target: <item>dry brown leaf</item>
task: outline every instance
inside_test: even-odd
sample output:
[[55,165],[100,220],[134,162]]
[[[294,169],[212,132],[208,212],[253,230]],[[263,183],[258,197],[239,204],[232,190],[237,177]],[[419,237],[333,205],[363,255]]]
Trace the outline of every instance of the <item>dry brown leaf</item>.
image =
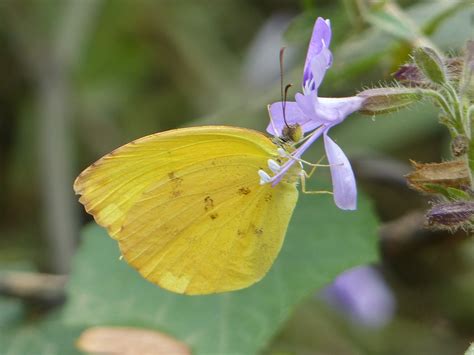
[[413,161],[411,162],[415,170],[406,176],[409,186],[417,190],[432,193],[436,193],[436,190],[431,189],[429,185],[440,185],[444,187],[450,187],[463,190],[470,185],[469,171],[465,162],[461,160],[455,160],[439,163],[431,163],[427,164],[419,163]]
[[163,333],[157,331],[140,328],[124,327],[91,327],[83,332],[77,341],[76,345],[79,350],[86,352],[95,354],[120,355],[187,355],[191,354],[189,347],[185,344]]

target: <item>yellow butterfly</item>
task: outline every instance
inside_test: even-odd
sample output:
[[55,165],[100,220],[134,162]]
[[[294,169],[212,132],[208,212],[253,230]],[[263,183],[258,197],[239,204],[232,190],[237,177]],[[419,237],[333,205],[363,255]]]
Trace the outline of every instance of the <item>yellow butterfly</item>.
[[278,159],[281,147],[261,133],[247,129],[223,126],[204,126],[172,130],[147,136],[127,144],[104,156],[81,173],[74,183],[74,189],[88,213],[92,214],[98,224],[107,228],[109,235],[118,242],[123,258],[148,280],[170,291],[192,295],[222,292],[244,288],[260,280],[268,271],[280,250],[298,195],[296,186],[300,170],[293,169],[276,185],[260,183],[259,172],[273,159]]

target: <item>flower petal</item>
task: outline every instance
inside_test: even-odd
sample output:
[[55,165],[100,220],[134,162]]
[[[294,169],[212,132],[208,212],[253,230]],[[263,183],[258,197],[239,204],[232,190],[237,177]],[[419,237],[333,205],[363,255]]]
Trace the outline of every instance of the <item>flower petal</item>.
[[353,97],[333,98],[318,98],[314,101],[315,109],[314,107],[315,117],[320,121],[324,122],[324,123],[333,125],[338,124],[344,120],[347,116],[361,108],[365,99],[354,95]]
[[334,199],[335,203],[340,209],[349,210],[356,210],[357,193],[355,177],[348,159],[345,155],[342,150],[327,134],[327,129],[324,133],[324,141],[326,154],[329,162],[332,179]]
[[[303,112],[299,106],[296,102],[285,102],[285,114],[286,122],[290,125],[299,124],[304,134],[305,132],[312,131],[317,127],[322,124],[313,120]],[[285,120],[283,114],[283,107],[282,102],[277,102],[268,106],[269,113],[271,118],[269,125],[267,127],[267,132],[275,136],[281,136],[283,128],[286,126]]]
[[331,39],[331,33],[330,22],[320,17],[318,17],[314,26],[312,36],[309,45],[308,49],[304,68],[304,72],[303,83],[309,79],[310,73],[310,64],[312,60],[316,55],[320,53],[323,47],[329,48],[330,43]]
[[305,91],[312,90],[317,90],[319,87],[323,79],[328,68],[329,68],[332,61],[332,55],[329,49],[324,46],[319,53],[312,58],[309,65],[310,69],[310,73],[308,77],[310,80],[309,82],[305,82],[304,89]]
[[396,302],[392,292],[384,279],[382,274],[375,268],[371,266],[360,266],[344,272],[335,279],[333,283],[323,290],[322,296],[328,303],[338,310],[341,311],[357,324],[362,324],[369,327],[376,328],[384,326],[393,318],[396,306]]

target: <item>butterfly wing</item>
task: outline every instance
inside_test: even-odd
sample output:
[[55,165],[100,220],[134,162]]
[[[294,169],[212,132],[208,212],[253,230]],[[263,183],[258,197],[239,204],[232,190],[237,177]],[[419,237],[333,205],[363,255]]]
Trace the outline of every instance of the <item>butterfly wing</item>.
[[276,154],[276,147],[266,136],[254,131],[232,127],[210,126],[175,130],[148,136],[128,144],[105,156],[88,168],[77,178],[74,187],[87,211],[93,215],[97,223],[107,228],[111,236],[118,241],[125,260],[138,270],[146,279],[174,292],[190,294],[203,294],[240,289],[260,280],[269,269],[281,247],[288,224],[297,199],[296,184],[283,182],[274,187],[259,184],[258,169],[266,166],[267,160]]

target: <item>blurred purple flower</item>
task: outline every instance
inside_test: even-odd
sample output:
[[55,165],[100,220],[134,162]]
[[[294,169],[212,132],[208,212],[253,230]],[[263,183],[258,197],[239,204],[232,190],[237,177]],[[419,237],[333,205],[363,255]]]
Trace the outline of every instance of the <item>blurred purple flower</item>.
[[299,125],[304,133],[310,132],[305,143],[296,149],[281,168],[276,171],[272,178],[264,172],[259,174],[262,178],[262,183],[270,182],[274,185],[278,183],[290,168],[313,142],[323,135],[326,153],[330,166],[333,185],[334,201],[340,209],[355,210],[357,194],[355,178],[349,161],[341,149],[327,134],[330,129],[341,122],[350,114],[360,109],[364,100],[360,97],[332,98],[324,98],[318,97],[318,89],[325,75],[326,71],[332,64],[332,54],[329,49],[331,38],[330,21],[318,17],[314,27],[308,50],[304,68],[302,87],[303,93],[295,94],[295,102],[277,102],[269,105],[269,113],[271,117],[271,122],[267,128],[268,132],[278,137],[283,136],[283,130],[288,125]]
[[385,282],[382,276],[374,267],[368,266],[361,266],[349,270],[338,276],[333,283],[328,286],[322,293],[323,299],[332,306],[348,316],[353,322],[374,328],[378,328],[387,324],[393,317],[396,305],[394,297],[391,291]]

